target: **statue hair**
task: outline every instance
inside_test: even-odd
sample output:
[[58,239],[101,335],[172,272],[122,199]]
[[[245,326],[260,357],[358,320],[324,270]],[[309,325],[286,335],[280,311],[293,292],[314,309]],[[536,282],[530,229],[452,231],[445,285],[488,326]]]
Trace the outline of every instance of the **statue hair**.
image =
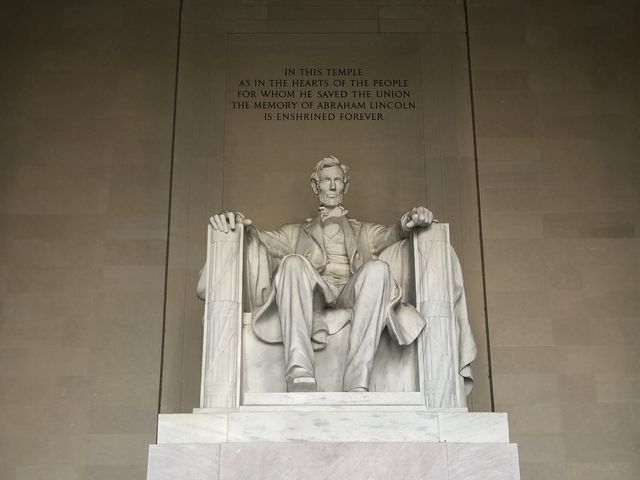
[[341,162],[337,157],[331,155],[320,160],[315,166],[313,171],[310,176],[310,179],[312,183],[318,184],[320,180],[319,177],[319,173],[322,169],[334,166],[339,166],[343,173],[345,187],[349,182],[349,167]]

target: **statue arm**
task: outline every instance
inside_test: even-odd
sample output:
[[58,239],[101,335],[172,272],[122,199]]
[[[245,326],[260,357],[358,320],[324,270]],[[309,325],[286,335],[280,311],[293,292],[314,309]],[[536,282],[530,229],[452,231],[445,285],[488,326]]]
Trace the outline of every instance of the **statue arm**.
[[372,254],[377,256],[383,250],[391,245],[409,237],[410,231],[417,227],[428,227],[433,220],[433,213],[424,207],[415,207],[402,216],[399,222],[389,227],[378,225],[373,225],[369,233],[370,247]]
[[253,221],[247,218],[241,212],[233,211],[228,211],[210,216],[209,223],[214,230],[227,233],[231,231],[235,230],[237,224],[242,224],[245,228],[245,232],[251,240],[256,240],[265,246],[269,254],[275,258],[280,258],[292,252],[293,248],[292,234],[293,230],[291,225],[286,225],[274,231],[260,231],[253,225]]
[[384,250],[388,247],[408,237],[408,231],[406,231],[402,228],[401,221],[391,226],[386,226],[374,224],[371,224],[368,232],[369,242],[370,243],[369,247],[372,254],[377,257]]
[[276,259],[280,259],[293,252],[293,241],[289,226],[286,225],[276,230],[270,231],[260,231],[252,225],[246,228],[246,232],[250,237],[250,239],[256,240],[263,244],[272,258]]

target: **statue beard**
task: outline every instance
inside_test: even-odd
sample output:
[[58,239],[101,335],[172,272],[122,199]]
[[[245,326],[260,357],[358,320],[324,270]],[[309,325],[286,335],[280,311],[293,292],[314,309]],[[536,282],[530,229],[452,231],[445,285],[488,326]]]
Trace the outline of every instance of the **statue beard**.
[[343,201],[343,193],[334,193],[333,196],[329,196],[329,194],[322,192],[318,193],[318,198],[321,206],[332,208],[337,207],[342,205]]

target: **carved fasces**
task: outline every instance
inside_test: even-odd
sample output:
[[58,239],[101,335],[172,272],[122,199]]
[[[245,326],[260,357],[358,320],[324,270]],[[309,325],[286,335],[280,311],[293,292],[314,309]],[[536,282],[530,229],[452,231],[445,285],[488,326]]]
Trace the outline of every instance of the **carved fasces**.
[[413,232],[413,243],[415,263],[416,293],[416,305],[421,315],[427,322],[425,327],[418,339],[418,350],[421,390],[425,396],[426,406],[430,408],[447,408],[466,407],[466,398],[464,390],[464,378],[460,375],[459,354],[460,329],[455,314],[453,270],[448,224],[433,223],[429,228],[420,228]]
[[242,288],[243,224],[237,224],[235,230],[225,233],[208,226],[207,257],[204,274],[206,283],[201,393],[200,408],[235,408],[239,407],[240,393],[241,326],[242,318]]

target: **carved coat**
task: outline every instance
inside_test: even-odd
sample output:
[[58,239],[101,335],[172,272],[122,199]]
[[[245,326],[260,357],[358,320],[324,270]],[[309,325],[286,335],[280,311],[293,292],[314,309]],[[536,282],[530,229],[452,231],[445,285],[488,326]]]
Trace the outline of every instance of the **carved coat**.
[[[248,236],[246,260],[247,276],[250,283],[248,287],[253,315],[253,330],[257,337],[268,343],[282,343],[282,334],[275,299],[275,289],[270,282],[279,265],[279,261],[287,255],[296,254],[305,257],[318,272],[322,272],[327,262],[321,219],[319,215],[303,224],[287,224],[274,231],[259,231],[251,226],[247,230]],[[396,281],[394,294],[387,308],[387,327],[392,337],[401,345],[407,345],[415,340],[425,325],[425,321],[412,305],[406,303],[409,291],[400,287],[409,283],[402,280],[410,275],[409,260],[406,242],[407,234],[398,223],[390,227],[359,221],[342,216],[341,221],[350,268],[353,275],[366,261],[379,258],[388,262]],[[349,315],[330,309],[318,311],[314,323],[313,341],[315,349],[322,349],[326,344],[326,336],[337,333],[350,321]],[[319,292],[323,304],[330,304],[334,299],[334,294],[326,287]]]
[[[298,254],[307,258],[317,271],[322,271],[327,261],[323,243],[322,221],[318,216],[302,224],[288,224],[275,231],[259,231],[252,226],[247,228],[245,257],[245,287],[253,316],[252,327],[257,337],[268,343],[279,343],[283,341],[272,280],[282,258],[290,254]],[[351,271],[355,272],[368,260],[379,258],[389,264],[396,283],[396,289],[387,310],[387,330],[399,345],[407,345],[414,341],[426,325],[425,317],[433,314],[429,305],[420,305],[423,316],[410,304],[414,304],[412,256],[406,234],[399,223],[390,227],[373,224],[342,217],[345,240]],[[459,373],[464,379],[466,394],[471,391],[473,379],[470,364],[475,358],[477,351],[469,323],[461,267],[454,249],[448,246],[452,269],[454,313],[459,346]],[[329,308],[322,314],[321,327],[314,332],[314,347],[322,348],[326,343],[326,336],[336,333],[350,321],[349,315],[335,315],[333,309]],[[333,301],[333,293],[327,289],[320,292],[325,304]],[[198,296],[204,300],[204,275],[201,275],[198,285]]]

